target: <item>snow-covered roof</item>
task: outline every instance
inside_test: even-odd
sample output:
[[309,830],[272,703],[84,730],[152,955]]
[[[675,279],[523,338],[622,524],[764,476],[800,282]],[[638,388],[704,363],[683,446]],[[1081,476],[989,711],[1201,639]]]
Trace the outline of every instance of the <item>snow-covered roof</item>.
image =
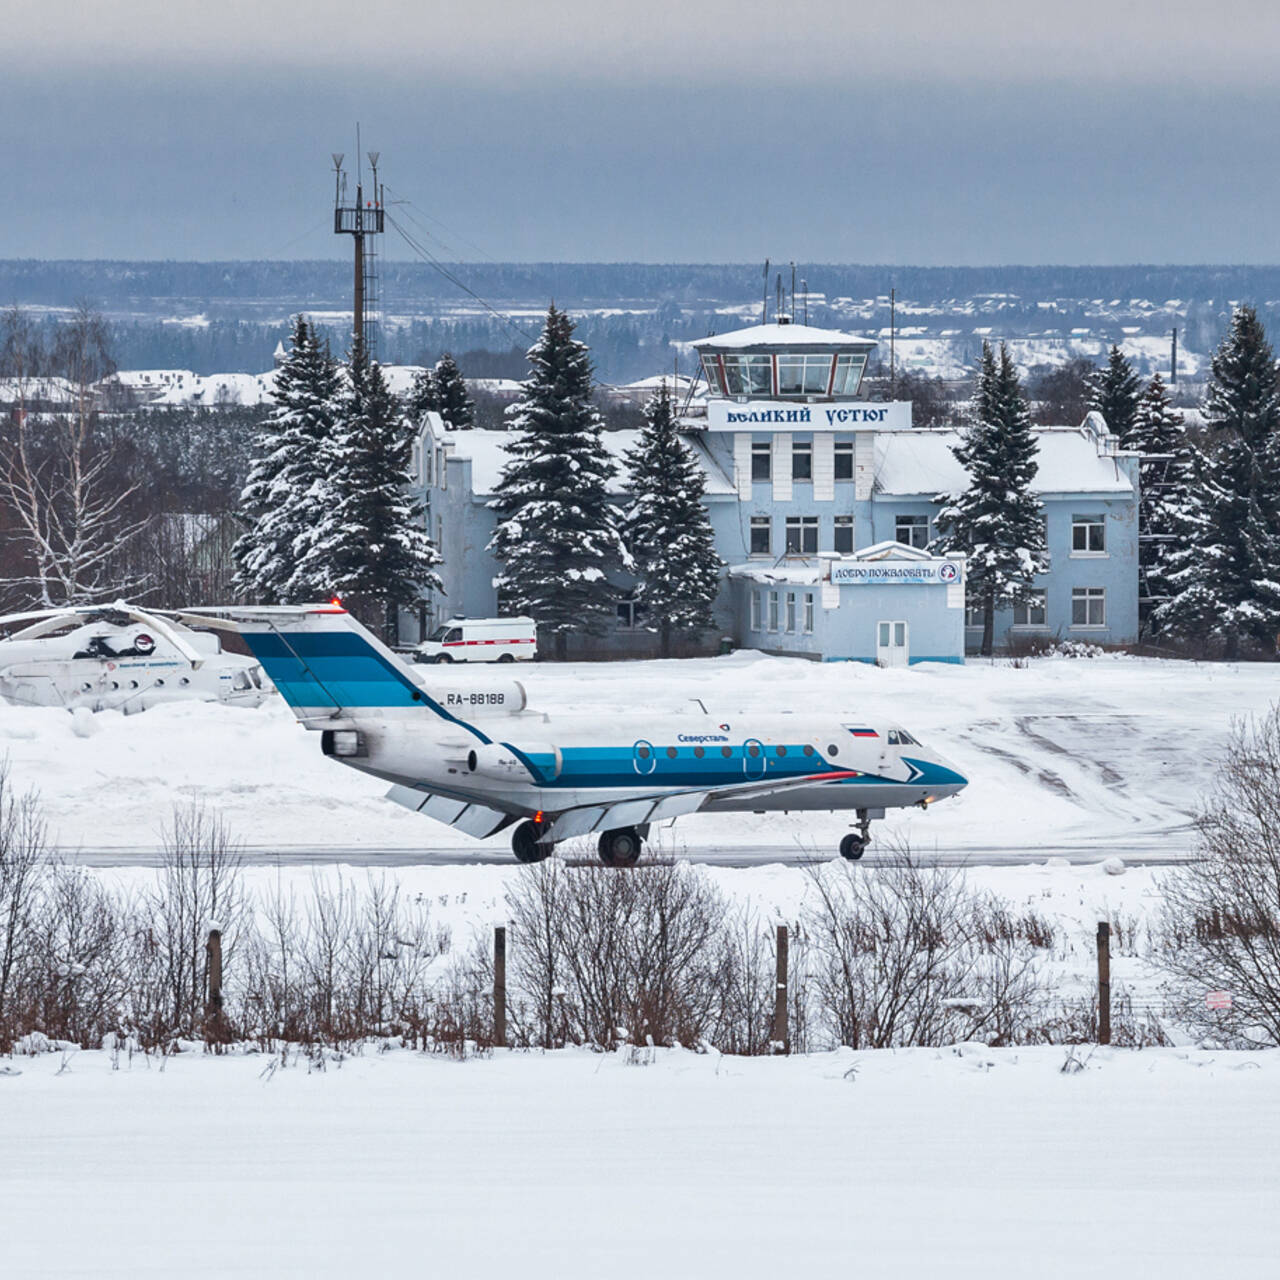
[[690,344],[696,349],[705,349],[718,351],[757,348],[774,348],[782,346],[814,347],[868,350],[877,345],[875,341],[842,331],[795,324],[780,324],[774,323],[755,326],[694,341]]
[[[913,430],[875,433],[874,477],[876,493],[891,495],[927,495],[964,490],[969,484],[967,473],[951,451],[959,442],[959,433],[953,430]],[[1036,492],[1132,493],[1132,484],[1123,469],[1105,451],[1100,440],[1079,428],[1048,427],[1036,429],[1039,446],[1038,471],[1030,487]]]
[[[494,493],[507,459],[507,450],[517,433],[505,431],[471,429],[438,434],[437,441],[450,446],[449,457],[470,460],[472,494],[477,497],[488,497]],[[713,495],[731,495],[736,493],[735,486],[697,439],[685,437],[706,477],[706,493]],[[619,463],[625,452],[634,448],[640,433],[638,429],[602,432],[601,440],[611,457]],[[624,476],[621,467],[608,486],[611,493],[622,493]]]
[[785,562],[781,564],[745,563],[730,566],[727,570],[727,576],[731,578],[764,583],[814,584],[822,581],[823,571],[821,564],[790,563]]

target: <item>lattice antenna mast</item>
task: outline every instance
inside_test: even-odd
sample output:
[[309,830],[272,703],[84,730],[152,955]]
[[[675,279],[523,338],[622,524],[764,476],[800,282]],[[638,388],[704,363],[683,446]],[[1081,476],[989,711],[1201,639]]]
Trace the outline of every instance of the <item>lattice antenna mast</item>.
[[366,198],[362,173],[358,173],[355,200],[349,201],[347,193],[347,175],[343,167],[343,153],[332,153],[335,172],[335,196],[334,233],[353,236],[353,340],[361,336],[369,359],[376,358],[378,334],[378,275],[375,237],[384,232],[384,212],[383,191],[378,176],[379,152],[371,151],[367,156],[372,172],[371,190]]

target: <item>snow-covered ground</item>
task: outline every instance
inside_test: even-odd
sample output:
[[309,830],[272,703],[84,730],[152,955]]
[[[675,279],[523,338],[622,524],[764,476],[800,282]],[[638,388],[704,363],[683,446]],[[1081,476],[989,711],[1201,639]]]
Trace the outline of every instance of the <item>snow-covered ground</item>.
[[501,1053],[460,1063],[395,1051],[270,1071],[263,1056],[122,1058],[117,1071],[102,1052],[14,1059],[0,1076],[0,1253],[5,1280],[45,1277],[357,1277],[370,1275],[512,1277],[981,1277],[1219,1277],[1272,1274],[1279,1248],[1280,1052],[1077,1050],[1085,1069],[1066,1074],[1064,1048],[1005,1050],[966,1047],[749,1060],[662,1050],[634,1064],[627,1055]]
[[[517,672],[536,710],[588,712],[606,723],[664,708],[698,713],[697,698],[715,715],[752,710],[810,715],[853,714],[900,723],[953,761],[971,780],[966,792],[927,811],[894,812],[886,825],[918,848],[1035,850],[1057,847],[1180,853],[1189,847],[1188,822],[1211,779],[1233,718],[1263,711],[1280,693],[1280,668],[1266,664],[1200,664],[1119,657],[1038,659],[1019,669],[1003,661],[884,670],[861,664],[817,664],[741,651],[728,657],[703,660],[521,666]],[[58,845],[68,853],[79,848],[155,848],[172,805],[200,799],[219,810],[240,840],[253,847],[503,850],[504,835],[480,843],[383,800],[384,786],[320,755],[318,736],[299,729],[287,709],[276,698],[256,711],[209,704],[174,704],[129,717],[110,712],[79,721],[58,710],[0,706],[0,756],[7,756],[15,783],[41,789]],[[732,844],[828,854],[848,824],[844,815],[692,816],[655,835],[660,847],[676,853]],[[433,670],[434,680],[508,679],[507,673]]]

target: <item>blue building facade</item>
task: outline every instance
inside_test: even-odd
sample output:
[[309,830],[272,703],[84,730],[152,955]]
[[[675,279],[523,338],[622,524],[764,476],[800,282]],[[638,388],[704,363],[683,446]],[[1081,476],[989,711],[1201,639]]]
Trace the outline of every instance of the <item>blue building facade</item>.
[[[957,661],[980,640],[980,618],[965,607],[962,563],[930,554],[940,495],[966,488],[967,476],[955,458],[956,430],[912,428],[910,403],[871,403],[859,397],[862,372],[873,343],[847,333],[774,323],[696,342],[711,392],[684,420],[685,436],[706,476],[706,503],[718,553],[728,566],[716,613],[717,632],[746,647],[818,658],[883,662]],[[1138,457],[1120,451],[1100,415],[1090,414],[1080,426],[1038,428],[1039,470],[1032,487],[1043,504],[1051,562],[1032,603],[996,615],[997,643],[1050,637],[1119,645],[1138,639]],[[431,600],[421,619],[405,619],[404,638],[449,615],[490,616],[504,609],[493,584],[497,567],[485,549],[495,523],[489,508],[511,437],[506,432],[446,432],[431,413],[423,423],[414,464],[430,532],[442,551],[445,597]],[[606,649],[620,654],[649,652],[653,642],[633,604],[624,600]],[[626,482],[623,454],[635,444],[635,432],[610,432],[603,439],[620,467],[613,486],[620,498]]]

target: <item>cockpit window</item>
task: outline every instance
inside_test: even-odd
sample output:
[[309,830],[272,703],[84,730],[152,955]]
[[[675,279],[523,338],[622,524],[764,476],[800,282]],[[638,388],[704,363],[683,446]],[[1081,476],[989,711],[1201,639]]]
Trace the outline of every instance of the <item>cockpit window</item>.
[[920,745],[918,741],[906,731],[901,729],[890,729],[887,733],[887,741],[889,745]]
[[895,729],[890,729],[887,733],[887,745],[899,745],[899,732]]

